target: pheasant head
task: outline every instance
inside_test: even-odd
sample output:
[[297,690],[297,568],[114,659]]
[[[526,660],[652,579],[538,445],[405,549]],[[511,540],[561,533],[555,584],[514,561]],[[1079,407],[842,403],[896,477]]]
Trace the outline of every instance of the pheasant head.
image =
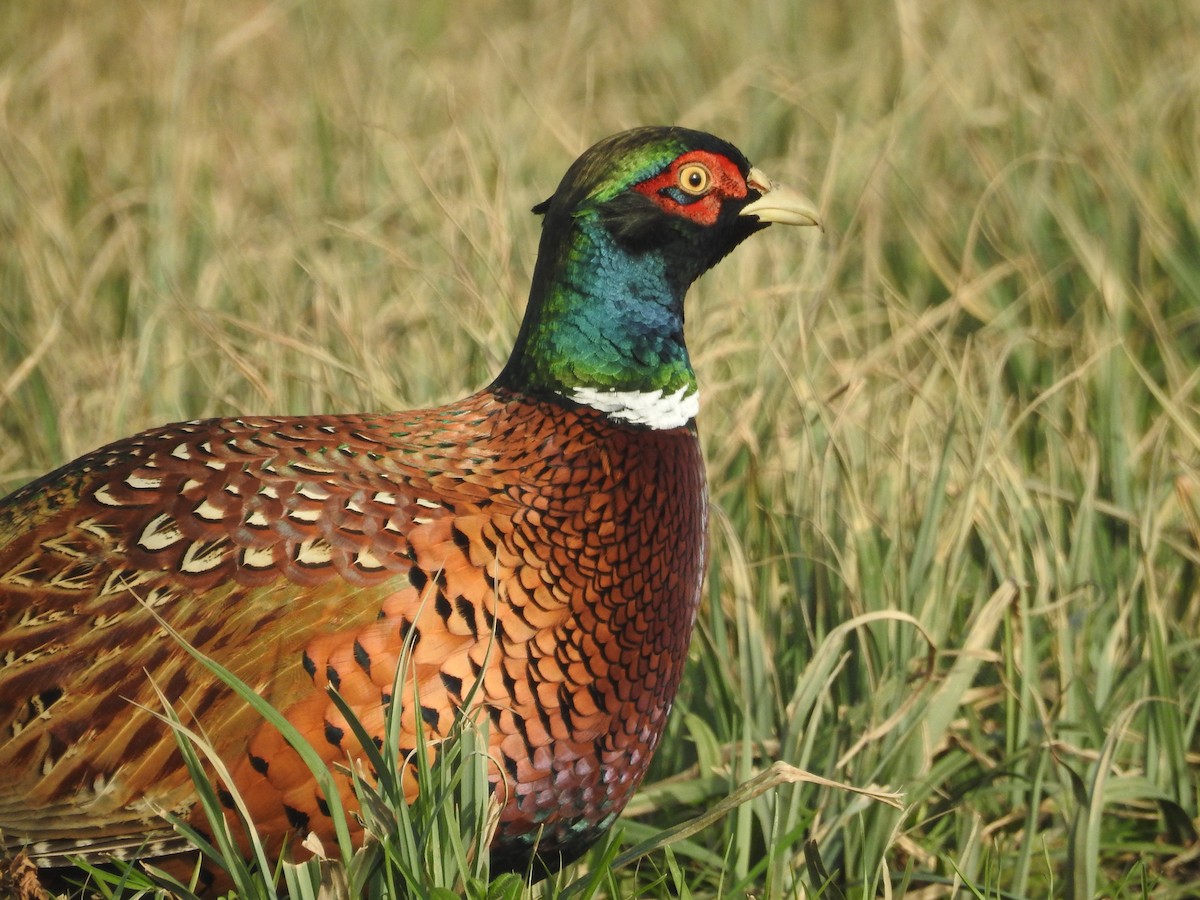
[[775,184],[732,145],[709,134],[676,127],[642,127],[612,136],[591,147],[570,167],[554,195],[533,209],[546,217],[527,312],[512,355],[495,384],[542,395],[549,394],[604,411],[614,419],[654,428],[676,428],[693,418],[698,405],[697,386],[684,339],[684,295],[693,282],[749,236],[771,224],[819,225],[814,205],[794,190]]

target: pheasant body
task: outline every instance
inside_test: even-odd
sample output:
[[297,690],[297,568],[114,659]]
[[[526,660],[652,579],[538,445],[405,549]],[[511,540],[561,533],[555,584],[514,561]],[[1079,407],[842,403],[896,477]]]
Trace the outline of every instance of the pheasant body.
[[[336,691],[380,746],[389,709],[399,703],[401,754],[450,733],[460,711],[486,718],[492,781],[504,809],[491,852],[499,867],[552,869],[582,853],[617,816],[647,770],[679,683],[704,577],[707,511],[703,466],[694,424],[695,382],[683,340],[683,295],[691,281],[756,229],[806,213],[799,200],[769,185],[729,144],[683,129],[641,129],[608,140],[582,156],[543,210],[547,213],[530,305],[510,362],[493,385],[457,404],[421,411],[380,415],[215,419],[165,426],[96,450],[0,501],[0,838],[9,852],[25,845],[43,865],[77,852],[153,854],[178,849],[158,813],[191,811],[194,791],[169,730],[153,718],[161,694],[219,750],[256,827],[273,844],[333,832],[328,805],[294,750],[183,649],[167,628],[235,673],[286,715],[336,772],[363,753],[329,693]],[[684,180],[691,164],[710,177],[700,192]],[[353,801],[348,778],[335,774],[344,803]]]

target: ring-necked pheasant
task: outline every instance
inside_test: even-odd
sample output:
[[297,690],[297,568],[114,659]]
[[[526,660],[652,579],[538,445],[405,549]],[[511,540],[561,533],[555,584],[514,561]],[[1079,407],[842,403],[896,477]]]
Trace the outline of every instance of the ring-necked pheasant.
[[538,212],[546,215],[527,311],[509,362],[491,385],[459,403],[427,410],[386,414],[227,418],[167,425],[103,447],[42,477],[0,502],[0,850],[26,849],[41,866],[62,863],[67,855],[146,854],[172,849],[159,809],[187,814],[194,792],[169,729],[141,708],[160,709],[155,684],[184,717],[197,719],[226,761],[259,831],[277,847],[312,831],[331,840],[328,807],[295,751],[165,633],[150,610],[269,699],[334,766],[356,757],[355,740],[327,692],[336,689],[374,737],[381,737],[396,669],[407,638],[418,701],[402,709],[402,737],[445,735],[467,697],[486,714],[497,796],[507,799],[491,850],[497,867],[522,869],[532,861],[551,871],[585,850],[614,821],[647,769],[678,685],[699,600],[706,555],[706,487],[695,427],[697,384],[684,341],[684,295],[690,284],[743,240],[771,223],[816,225],[816,214],[801,195],[772,183],[731,145],[704,132],[649,126],[612,136],[583,153]]

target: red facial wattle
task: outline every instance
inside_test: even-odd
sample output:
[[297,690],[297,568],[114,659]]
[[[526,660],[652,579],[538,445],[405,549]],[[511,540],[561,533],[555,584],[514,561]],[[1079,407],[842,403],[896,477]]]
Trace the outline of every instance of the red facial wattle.
[[679,156],[661,173],[636,185],[634,189],[649,198],[667,213],[684,218],[703,226],[712,226],[717,222],[722,205],[726,200],[744,198],[748,192],[746,180],[736,165],[725,156],[701,150],[694,150]]

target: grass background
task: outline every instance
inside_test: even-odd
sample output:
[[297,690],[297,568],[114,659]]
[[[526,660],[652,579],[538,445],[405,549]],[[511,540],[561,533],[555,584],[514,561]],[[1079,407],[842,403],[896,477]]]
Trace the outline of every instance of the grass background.
[[9,489],[103,442],[164,421],[232,413],[297,413],[416,407],[459,397],[485,383],[504,361],[523,309],[539,222],[527,209],[550,193],[573,156],[597,138],[633,124],[678,122],[734,140],[762,169],[820,199],[829,231],[824,237],[777,228],[755,238],[692,291],[688,335],[704,392],[700,419],[715,504],[713,564],[686,681],[646,789],[623,821],[626,844],[702,812],[777,759],[850,784],[903,791],[903,809],[806,782],[769,791],[693,837],[610,876],[603,891],[619,896],[1195,896],[1200,700],[1200,7],[1191,2],[880,1],[639,4],[496,2],[474,6],[343,0],[82,3],[0,3],[0,488]]

